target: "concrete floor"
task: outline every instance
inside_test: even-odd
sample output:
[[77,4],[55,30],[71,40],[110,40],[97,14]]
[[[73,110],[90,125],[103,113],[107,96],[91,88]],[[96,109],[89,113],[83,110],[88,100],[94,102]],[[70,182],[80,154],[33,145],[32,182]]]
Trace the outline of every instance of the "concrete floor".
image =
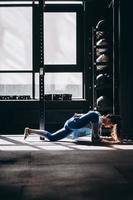
[[69,138],[63,140],[59,142],[54,142],[54,143],[46,141],[44,142],[39,140],[39,137],[35,136],[28,137],[28,140],[24,141],[22,135],[0,135],[0,199],[5,200],[79,200],[110,200],[114,199],[119,200],[133,200],[133,144],[128,144],[118,145],[120,144],[111,145],[105,144],[93,146],[89,140],[83,139],[79,142],[75,143]]

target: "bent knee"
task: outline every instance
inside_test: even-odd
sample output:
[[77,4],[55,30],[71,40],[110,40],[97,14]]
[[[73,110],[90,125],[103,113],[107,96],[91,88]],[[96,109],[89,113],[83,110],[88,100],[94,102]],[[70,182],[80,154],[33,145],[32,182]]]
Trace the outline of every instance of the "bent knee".
[[91,111],[89,114],[91,118],[91,120],[94,124],[95,123],[99,121],[99,114],[94,111]]

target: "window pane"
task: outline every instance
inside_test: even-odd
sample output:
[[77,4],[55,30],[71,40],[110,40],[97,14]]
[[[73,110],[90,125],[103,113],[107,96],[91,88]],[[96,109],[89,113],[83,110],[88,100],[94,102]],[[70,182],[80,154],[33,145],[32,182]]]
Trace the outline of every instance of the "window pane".
[[0,70],[27,70],[32,69],[32,9],[29,7],[26,8],[22,7],[0,7]]
[[[72,94],[72,98],[82,98],[82,73],[46,73],[45,76],[45,94]],[[36,98],[38,98],[39,94],[39,78],[37,73],[36,75]]]
[[0,95],[28,95],[32,96],[32,74],[22,73],[1,73],[0,76]]
[[46,12],[48,13],[44,13],[44,64],[76,64],[76,13],[67,13],[65,12],[59,13],[54,12],[50,13]]

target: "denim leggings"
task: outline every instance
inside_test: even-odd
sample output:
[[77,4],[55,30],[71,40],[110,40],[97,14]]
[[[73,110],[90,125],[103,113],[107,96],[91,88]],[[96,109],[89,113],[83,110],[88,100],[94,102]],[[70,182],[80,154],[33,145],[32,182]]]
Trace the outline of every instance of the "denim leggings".
[[89,111],[88,113],[82,115],[78,118],[73,116],[72,118],[68,119],[64,125],[65,126],[61,129],[53,133],[47,132],[47,135],[44,135],[51,141],[56,141],[64,138],[71,134],[71,132],[75,129],[79,129],[84,127],[91,122],[91,123],[96,125],[95,128],[96,126],[96,131],[98,131],[99,115],[97,112],[93,111]]

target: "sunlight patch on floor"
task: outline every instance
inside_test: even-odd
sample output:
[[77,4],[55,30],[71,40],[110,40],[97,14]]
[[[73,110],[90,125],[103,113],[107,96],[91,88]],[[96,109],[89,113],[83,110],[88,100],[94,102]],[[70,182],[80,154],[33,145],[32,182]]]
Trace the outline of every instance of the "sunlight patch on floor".
[[56,142],[51,142],[46,139],[47,140],[40,140],[40,137],[37,135],[32,135],[25,140],[23,139],[23,135],[0,135],[0,151],[41,151],[39,150],[46,151],[54,151],[81,150],[88,150],[86,151],[95,150],[133,150],[133,146],[131,143],[130,145],[126,144],[115,144],[107,145],[103,144],[95,145],[92,144],[90,138],[86,137],[79,138],[77,142],[76,142],[70,138],[69,137]]

